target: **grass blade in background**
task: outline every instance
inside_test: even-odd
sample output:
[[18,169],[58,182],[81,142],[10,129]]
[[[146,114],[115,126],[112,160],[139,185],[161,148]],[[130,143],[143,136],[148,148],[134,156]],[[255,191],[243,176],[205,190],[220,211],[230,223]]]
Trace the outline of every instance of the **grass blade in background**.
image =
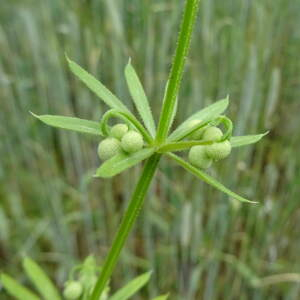
[[37,263],[31,259],[27,257],[23,259],[23,267],[27,275],[30,279],[36,288],[43,297],[46,300],[61,300],[61,298],[58,291],[53,283],[47,275]]
[[33,113],[31,113],[32,115],[41,121],[48,125],[68,130],[76,131],[77,132],[90,134],[97,135],[101,135],[100,127],[99,123],[93,121],[81,119],[73,117],[69,117],[50,115],[37,115]]
[[129,62],[125,69],[125,75],[127,83],[133,100],[135,104],[136,108],[142,119],[146,127],[149,131],[153,138],[155,135],[156,130],[155,128],[155,124],[149,103],[146,94],[136,72],[131,64],[130,60]]
[[2,273],[0,277],[1,282],[2,284],[9,294],[18,300],[41,300],[41,299],[29,290],[23,286],[21,285],[15,280],[9,276],[5,274]]
[[109,300],[126,300],[130,298],[132,296],[138,291],[145,285],[146,285],[150,278],[152,272],[148,272],[146,273],[141,275],[137,277],[131,281],[109,298]]

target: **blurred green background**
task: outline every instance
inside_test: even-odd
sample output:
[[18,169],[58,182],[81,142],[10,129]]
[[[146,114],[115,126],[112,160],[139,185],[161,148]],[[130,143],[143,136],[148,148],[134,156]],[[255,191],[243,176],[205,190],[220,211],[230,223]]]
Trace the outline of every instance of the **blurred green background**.
[[[232,190],[259,202],[259,205],[242,205],[195,179],[166,159],[162,163],[134,232],[130,237],[111,282],[113,289],[120,287],[136,275],[150,269],[154,270],[152,281],[136,299],[148,299],[160,293],[171,291],[171,299],[191,300],[195,299],[214,300],[245,299],[257,300],[271,299],[300,300],[300,159],[299,155],[300,137],[300,0],[201,0],[200,13],[180,95],[179,112],[175,126],[193,112],[229,94],[231,101],[228,116],[235,121],[235,135],[260,133],[270,129],[270,134],[257,145],[241,148],[210,172]],[[108,250],[139,173],[139,168],[133,169],[111,180],[96,180],[91,177],[99,162],[96,153],[97,139],[47,127],[30,116],[29,110],[39,114],[58,114],[98,120],[106,109],[98,99],[69,72],[64,56],[64,52],[100,79],[128,105],[133,108],[122,72],[130,56],[142,80],[157,119],[174,48],[183,2],[175,0],[1,0],[0,5],[0,212],[0,268],[26,283],[20,267],[22,255],[27,254],[43,265],[60,288],[71,267],[89,254],[94,253],[100,264]],[[2,289],[0,298],[9,300]]]

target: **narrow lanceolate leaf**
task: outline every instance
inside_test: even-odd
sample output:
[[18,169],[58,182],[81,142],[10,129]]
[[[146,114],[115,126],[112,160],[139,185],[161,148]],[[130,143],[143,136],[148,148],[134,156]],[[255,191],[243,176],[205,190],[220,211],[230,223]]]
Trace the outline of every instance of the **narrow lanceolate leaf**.
[[151,300],[167,300],[169,298],[169,294],[165,294],[167,295],[162,295],[154,298]]
[[237,136],[232,137],[230,140],[231,146],[234,147],[239,147],[255,143],[262,139],[268,132],[265,133],[256,135]]
[[139,290],[149,281],[151,274],[151,272],[148,272],[144,274],[137,277],[131,281],[117,292],[112,296],[108,299],[111,300],[126,300],[130,298],[132,296]]
[[127,107],[108,89],[99,81],[92,75],[90,74],[81,67],[78,64],[66,57],[70,68],[73,73],[91,90],[109,106],[109,107],[123,110],[128,111]]
[[254,203],[258,203],[245,198],[233,192],[227,188],[222,184],[209,175],[203,171],[195,167],[181,158],[171,153],[167,153],[168,156],[173,159],[180,165],[185,169],[208,184],[212,186],[231,197],[242,202]]
[[192,141],[187,141],[173,142],[162,145],[158,150],[159,153],[172,152],[182,151],[185,150],[189,149],[194,146],[201,145],[209,145],[213,143],[212,141],[194,140],[190,140]]
[[41,121],[48,125],[68,130],[76,131],[77,132],[90,134],[97,135],[101,135],[100,127],[99,123],[93,121],[81,119],[80,118],[68,117],[52,115],[37,115],[33,113],[31,113],[34,117],[38,118]]
[[95,177],[100,177],[107,178],[112,177],[133,166],[140,162],[149,157],[154,153],[154,149],[152,148],[148,149],[146,148],[132,154],[128,154],[122,153],[117,155],[105,162],[100,166],[96,172]]
[[125,69],[125,75],[128,87],[133,100],[137,110],[139,113],[146,127],[152,136],[153,138],[155,135],[156,130],[155,128],[155,124],[149,103],[141,83],[136,72],[133,67],[129,60],[129,62]]
[[190,125],[192,120],[201,120],[202,125],[203,124],[207,122],[216,118],[225,111],[229,103],[229,101],[228,96],[226,99],[220,100],[213,104],[197,112],[190,117],[185,121],[176,129],[172,132],[168,138],[168,141],[177,141],[183,138],[189,134],[189,132],[193,130],[195,126],[191,127]]
[[13,297],[18,300],[40,300],[40,298],[29,290],[23,286],[21,285],[15,280],[9,276],[5,274],[1,274],[0,279],[2,284],[8,293]]
[[61,300],[61,298],[56,288],[52,282],[46,274],[38,264],[31,259],[26,257],[23,261],[23,267],[27,275],[30,279],[36,288],[45,300]]

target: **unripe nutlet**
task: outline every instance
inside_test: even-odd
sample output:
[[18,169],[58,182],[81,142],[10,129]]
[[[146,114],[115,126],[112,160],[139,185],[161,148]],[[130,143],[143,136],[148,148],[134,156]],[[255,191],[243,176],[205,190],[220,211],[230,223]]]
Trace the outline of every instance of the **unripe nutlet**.
[[98,150],[98,154],[101,160],[107,160],[111,158],[117,154],[121,152],[121,147],[120,142],[118,139],[111,137],[104,139],[103,141],[99,143]]
[[190,149],[188,157],[190,163],[196,167],[203,169],[206,169],[210,167],[212,163],[212,159],[209,158],[206,154],[206,146],[198,145],[199,146],[194,146]]
[[124,135],[121,141],[121,146],[124,151],[129,153],[133,153],[138,151],[143,148],[144,143],[143,138],[141,134],[135,131],[132,130],[130,131]]
[[111,128],[110,133],[111,136],[120,140],[121,140],[124,135],[128,132],[128,125],[124,124],[118,124],[116,125],[115,125]]
[[81,296],[83,289],[82,285],[80,282],[76,281],[69,281],[68,283],[67,281],[65,288],[63,292],[64,298],[68,300],[73,300],[77,299]]
[[231,152],[231,147],[232,149],[230,142],[227,140],[225,141],[206,146],[206,153],[208,157],[216,161],[219,160],[226,158]]
[[206,141],[211,141],[218,142],[222,138],[223,134],[221,130],[217,127],[211,126],[213,127],[209,127],[204,131],[202,139]]

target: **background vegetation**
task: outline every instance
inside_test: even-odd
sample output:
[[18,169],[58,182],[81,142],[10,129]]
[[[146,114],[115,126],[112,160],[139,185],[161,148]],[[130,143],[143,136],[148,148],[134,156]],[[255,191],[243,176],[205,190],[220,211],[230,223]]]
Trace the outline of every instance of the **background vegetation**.
[[[300,298],[300,236],[299,217],[300,181],[299,134],[300,118],[300,2],[291,0],[251,0],[237,1],[202,0],[200,13],[181,93],[178,122],[196,110],[230,93],[231,103],[228,116],[235,120],[235,135],[272,131],[260,144],[239,150],[211,172],[232,189],[254,200],[260,201],[260,205],[242,205],[193,178],[181,169],[166,161],[158,173],[137,226],[126,247],[112,281],[112,286],[118,288],[136,275],[150,269],[154,270],[152,281],[138,299],[147,299],[159,293],[171,291],[171,299],[214,299],[295,300]],[[106,253],[136,180],[137,167],[111,180],[94,180],[91,176],[99,163],[96,153],[97,140],[92,138],[50,128],[38,122],[28,112],[60,114],[98,120],[106,108],[68,70],[64,56],[64,52],[99,78],[131,107],[130,98],[125,85],[123,70],[130,56],[144,84],[156,116],[160,108],[163,90],[170,64],[182,8],[182,1],[172,0],[12,0],[0,2],[0,198],[0,268],[24,281],[20,266],[22,255],[27,254],[43,265],[60,287],[70,267],[91,253],[96,254],[100,263]],[[2,290],[0,299],[9,299]]]

